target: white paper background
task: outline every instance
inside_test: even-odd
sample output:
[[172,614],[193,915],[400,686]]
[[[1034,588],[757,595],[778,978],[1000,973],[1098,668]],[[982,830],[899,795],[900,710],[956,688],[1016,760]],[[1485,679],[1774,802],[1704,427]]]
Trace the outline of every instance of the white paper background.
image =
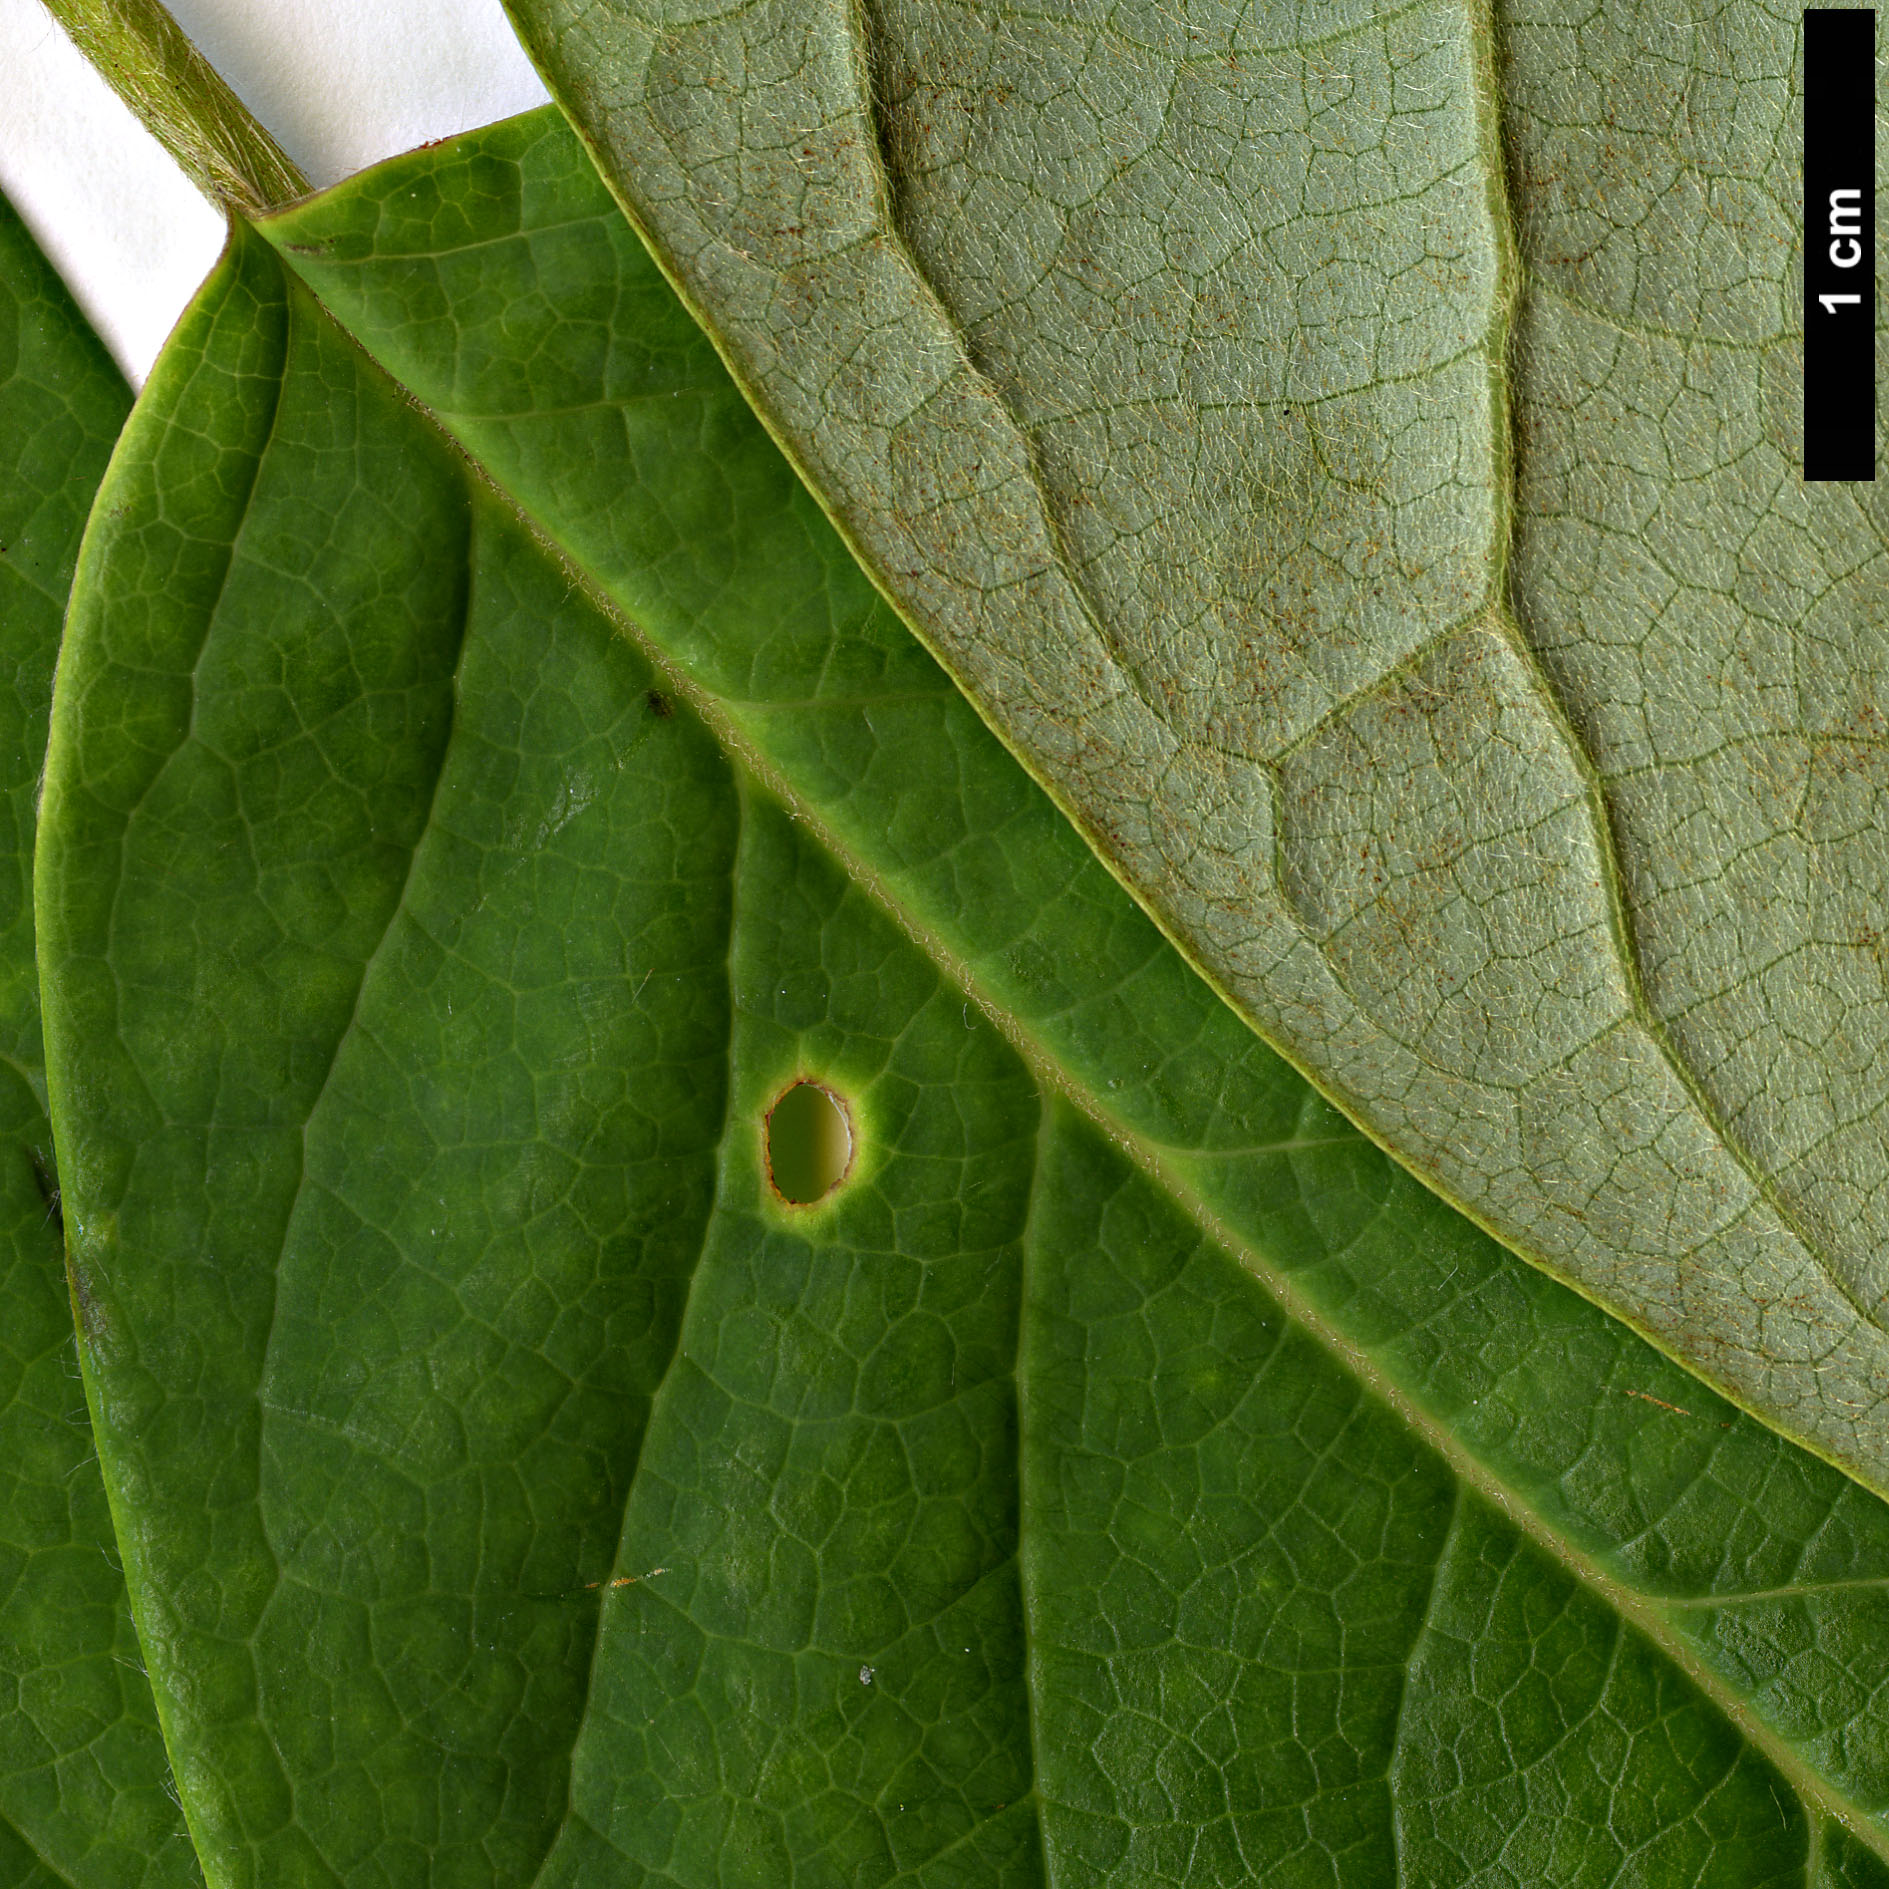
[[[167,334],[222,247],[223,222],[96,75],[36,0],[0,0],[0,183],[134,382],[140,385]],[[420,143],[531,108],[547,96],[514,37],[497,0],[169,0],[181,26],[318,187]]]

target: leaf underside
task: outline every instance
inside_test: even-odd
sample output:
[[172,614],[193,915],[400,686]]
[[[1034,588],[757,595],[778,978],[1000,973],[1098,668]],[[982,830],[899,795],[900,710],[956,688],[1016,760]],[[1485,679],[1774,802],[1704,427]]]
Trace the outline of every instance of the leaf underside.
[[130,392],[10,205],[0,197],[0,636],[6,650],[0,692],[0,1820],[0,1880],[13,1889],[183,1889],[202,1881],[174,1799],[149,1687],[145,1683],[77,1372],[45,1096],[31,901],[35,807],[64,608],[87,511],[130,403]]
[[[392,163],[237,237],[154,372],[109,473],[82,555],[54,715],[35,875],[50,1076],[88,1393],[138,1623],[191,1826],[212,1884],[1432,1883],[1889,1884],[1889,1508],[1473,1228],[1348,1127],[1191,972],[868,584],[609,201],[572,133],[548,110]],[[762,1117],[802,1075],[845,1096],[859,1137],[854,1173],[826,1205],[793,1210],[767,1190]]]
[[1668,9],[1561,4],[1184,8],[1100,0],[1044,15],[907,0],[773,0],[706,10],[687,0],[509,0],[522,34],[641,229],[864,564],[1008,742],[1204,973],[1368,1131],[1504,1240],[1633,1323],[1737,1401],[1889,1493],[1889,975],[1885,969],[1883,516],[1875,488],[1800,481],[1796,8],[1724,7],[1675,24]]

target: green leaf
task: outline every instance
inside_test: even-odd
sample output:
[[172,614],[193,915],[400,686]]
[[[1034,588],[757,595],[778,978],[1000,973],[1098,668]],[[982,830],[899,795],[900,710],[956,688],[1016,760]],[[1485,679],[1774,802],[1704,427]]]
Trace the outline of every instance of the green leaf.
[[31,898],[35,811],[61,626],[82,526],[131,398],[121,378],[9,204],[0,196],[0,627],[7,679],[0,689],[0,1171],[0,1587],[0,1879],[24,1889],[168,1889],[201,1881],[179,1816],[130,1618],[74,1356],[43,1070]]
[[866,567],[1009,743],[1208,977],[1373,1135],[1508,1243],[1630,1321],[1737,1401],[1888,1493],[1889,1016],[1879,922],[1889,871],[1881,835],[1881,519],[1862,491],[1798,478],[1795,9],[1670,15],[1529,0],[1512,7],[1080,8],[1050,14],[883,3],[507,0],[529,45],[653,249]]
[[[875,594],[668,291],[560,119],[547,111],[391,163],[238,238],[151,377],[93,515],[60,674],[36,879],[54,1101],[89,1395],[160,1711],[213,1884],[1374,1883],[1889,1883],[1889,1506],[1704,1388],[1621,1325],[1482,1235],[1351,1130],[1193,974]],[[806,1076],[846,1099],[855,1167],[825,1203],[792,1209],[766,1183],[766,1111]]]

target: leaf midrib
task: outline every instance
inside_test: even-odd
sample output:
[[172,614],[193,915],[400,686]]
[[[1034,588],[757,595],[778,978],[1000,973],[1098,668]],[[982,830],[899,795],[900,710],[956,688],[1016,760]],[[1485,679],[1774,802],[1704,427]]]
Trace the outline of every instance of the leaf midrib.
[[1888,1864],[1889,1836],[1870,1811],[1829,1784],[1712,1669],[1666,1615],[1666,1604],[1633,1589],[1569,1540],[1530,1500],[1473,1453],[1301,1292],[1288,1273],[1220,1217],[1170,1163],[1160,1145],[1117,1116],[1071,1075],[1017,1014],[986,988],[983,979],[903,905],[878,871],[855,856],[824,818],[734,726],[720,699],[691,677],[539,522],[450,436],[419,396],[407,393],[414,406],[503,500],[533,538],[686,700],[727,754],[754,775],[842,866],[850,880],[979,1007],[1024,1062],[1040,1091],[1059,1095],[1089,1120],[1177,1204],[1203,1233],[1237,1261],[1343,1370],[1437,1454],[1457,1479],[1508,1518],[1526,1538],[1657,1647],[1780,1773],[1807,1807],[1836,1820]]
[[[881,871],[865,862],[733,718],[721,697],[691,676],[533,512],[453,434],[435,408],[390,372],[304,282],[340,335],[373,373],[384,376],[477,483],[502,505],[606,620],[626,636],[697,714],[724,753],[782,804],[904,934],[977,1005],[1024,1062],[1042,1095],[1061,1095],[1167,1194],[1202,1232],[1236,1260],[1353,1380],[1434,1451],[1460,1483],[1509,1519],[1530,1542],[1659,1650],[1780,1773],[1808,1810],[1834,1819],[1887,1864],[1889,1835],[1869,1810],[1832,1785],[1704,1661],[1667,1615],[1668,1603],[1633,1588],[1566,1537],[1526,1495],[1486,1463],[1310,1300],[1256,1242],[1226,1223],[1166,1156],[1202,1152],[1167,1148],[1119,1117],[1062,1065],[1052,1049],[961,956],[904,904]],[[1170,943],[1223,1002],[1232,1000],[1155,912],[1150,914]],[[1528,661],[1531,679],[1567,726],[1518,625],[1504,621]],[[1459,1213],[1501,1241],[1477,1211],[1436,1188]],[[1016,757],[1067,818],[1070,812],[1024,756]],[[1603,852],[1612,871],[1611,832],[1602,825]],[[828,512],[850,551],[852,535]],[[1119,881],[1113,862],[1098,848],[1098,858]],[[1507,414],[1505,386],[1498,415]],[[1384,1146],[1367,1126],[1365,1137]]]

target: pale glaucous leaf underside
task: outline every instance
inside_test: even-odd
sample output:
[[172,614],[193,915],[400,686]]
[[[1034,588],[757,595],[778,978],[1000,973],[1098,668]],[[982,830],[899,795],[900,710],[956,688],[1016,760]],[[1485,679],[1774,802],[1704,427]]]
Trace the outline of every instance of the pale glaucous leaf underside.
[[1676,24],[1660,8],[1085,5],[1046,13],[904,1],[776,0],[730,9],[663,0],[513,0],[521,30],[639,226],[868,570],[1108,862],[1223,992],[1374,1135],[1500,1237],[1634,1323],[1729,1394],[1878,1487],[1889,1486],[1888,987],[1884,980],[1882,533],[1872,487],[1806,487],[1798,476],[1796,8],[1725,7]]

